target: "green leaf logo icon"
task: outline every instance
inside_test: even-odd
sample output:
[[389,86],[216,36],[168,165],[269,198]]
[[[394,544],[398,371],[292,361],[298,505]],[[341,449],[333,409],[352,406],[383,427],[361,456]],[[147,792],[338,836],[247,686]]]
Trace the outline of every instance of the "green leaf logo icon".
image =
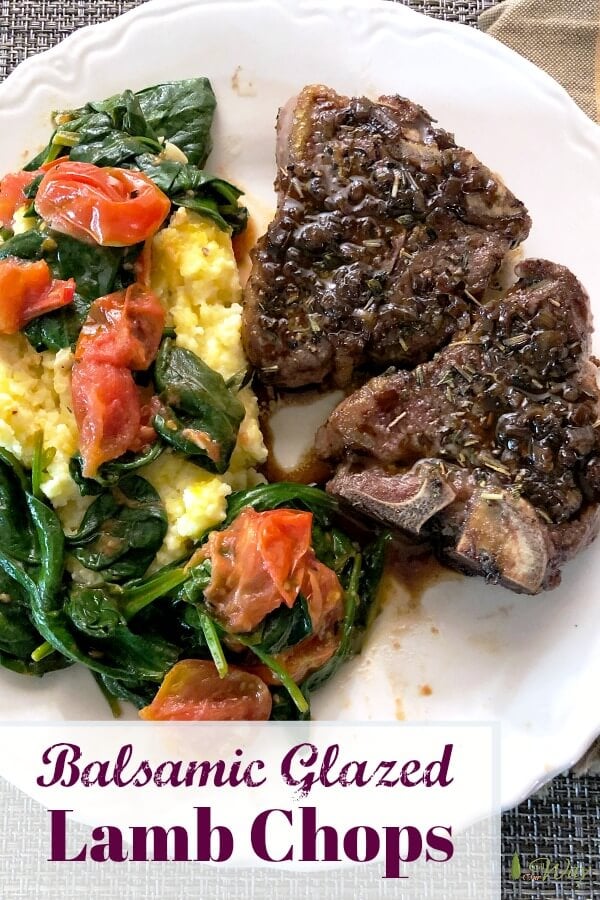
[[517,852],[515,852],[512,859],[511,868],[511,876],[513,880],[519,880],[521,876],[521,866],[519,856]]

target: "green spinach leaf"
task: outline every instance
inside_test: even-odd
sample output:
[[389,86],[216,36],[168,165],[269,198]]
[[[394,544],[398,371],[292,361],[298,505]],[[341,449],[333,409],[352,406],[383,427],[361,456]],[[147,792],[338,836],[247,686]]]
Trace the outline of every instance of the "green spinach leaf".
[[36,553],[34,528],[30,518],[25,500],[24,487],[26,483],[24,472],[15,457],[4,449],[0,449],[0,547],[17,561],[24,564],[32,564],[36,562]]
[[54,118],[58,124],[47,147],[26,165],[27,171],[37,169],[44,162],[69,153],[71,160],[91,163],[102,166],[120,166],[133,164],[136,157],[149,153],[159,154],[163,148],[163,141],[169,141],[181,149],[191,164],[202,166],[209,154],[211,147],[210,133],[216,102],[210,83],[206,78],[194,78],[156,85],[135,93],[129,90],[102,101],[93,101],[80,108],[61,112]]
[[117,679],[105,674],[102,674],[98,676],[102,683],[105,691],[110,695],[118,700],[123,700],[132,704],[139,709],[150,704],[156,692],[156,684],[154,683],[141,680],[129,679]]
[[87,510],[77,532],[68,539],[68,546],[75,557],[87,568],[101,572],[106,581],[123,581],[139,577],[144,574],[161,545],[167,530],[167,517],[159,496],[153,487],[143,478],[130,474],[121,479],[118,484],[108,489],[97,498]]
[[[24,604],[13,599],[10,603],[5,601],[0,605],[0,653],[25,661],[30,661],[31,654],[39,644],[39,635],[28,618]],[[3,597],[7,596],[3,589],[8,586],[10,591],[14,591],[14,586],[10,587],[4,573],[0,573],[0,589]]]
[[82,460],[79,454],[72,457],[69,463],[69,473],[77,485],[82,496],[101,494],[104,487],[115,485],[122,477],[147,465],[158,458],[164,449],[164,445],[159,441],[155,441],[148,449],[137,454],[129,452],[116,460],[102,464],[94,478],[88,478],[82,475]]
[[119,608],[121,593],[114,585],[105,584],[100,587],[89,587],[76,584],[67,599],[63,608],[77,630],[88,637],[96,639],[102,639],[110,637],[116,630],[119,625],[126,624],[123,614]]
[[154,417],[153,425],[163,440],[182,452],[194,462],[211,472],[223,473],[227,469],[231,455],[235,446],[240,425],[244,417],[244,406],[236,395],[230,391],[221,375],[213,370],[191,351],[176,346],[172,340],[168,338],[163,341],[154,367],[155,381],[163,407]]
[[340,511],[337,501],[321,489],[296,483],[279,482],[271,484],[260,484],[246,490],[232,493],[228,499],[226,519],[221,527],[227,527],[239,514],[244,507],[251,507],[258,511],[262,511],[281,507],[303,509],[312,512],[316,521],[324,527],[328,527],[334,515]]
[[208,175],[194,165],[168,160],[157,161],[156,157],[147,155],[136,158],[136,165],[170,198],[175,206],[183,206],[211,218],[221,229],[231,231],[234,235],[243,231],[247,223],[248,213],[246,208],[237,203],[243,192],[225,180]]
[[44,248],[49,246],[53,247],[52,242],[48,240],[48,235],[41,232],[35,229],[31,229],[27,231],[13,236],[0,244],[0,260],[9,257],[14,257],[25,260],[40,260],[44,255]]
[[276,653],[293,646],[312,634],[312,624],[306,600],[301,594],[290,609],[284,604],[269,614],[262,624],[260,631],[257,635],[257,644],[265,651],[269,653]]
[[210,134],[216,104],[216,99],[209,80],[203,77],[169,82],[144,89],[136,94],[146,121],[156,134],[176,145],[186,156],[189,162],[202,168],[212,148]]
[[[310,706],[301,713],[288,692],[282,688],[271,688],[272,704],[272,709],[270,719],[272,721],[304,721],[310,719]],[[308,697],[306,699],[308,705]]]

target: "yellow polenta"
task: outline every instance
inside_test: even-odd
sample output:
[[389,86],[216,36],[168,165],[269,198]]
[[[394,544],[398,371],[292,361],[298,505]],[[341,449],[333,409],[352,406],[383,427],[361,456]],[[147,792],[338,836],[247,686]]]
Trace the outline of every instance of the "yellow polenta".
[[[175,327],[177,343],[198,355],[227,379],[246,368],[241,339],[241,289],[230,237],[209,220],[182,209],[174,214],[168,227],[157,234],[153,244],[152,286],[168,311],[168,321]],[[71,408],[70,373],[73,358],[70,351],[36,353],[23,335],[0,336],[0,443],[29,466],[37,432],[43,431],[44,447],[52,453],[41,487],[57,509],[66,529],[75,528],[90,500],[81,497],[68,472],[69,460],[78,448],[77,430]],[[233,490],[242,489],[260,480],[254,468],[267,457],[259,427],[256,398],[248,387],[240,393],[246,411],[229,469],[223,476],[212,475],[178,455],[166,450],[154,463],[139,472],[157,488],[166,508],[170,528],[155,565],[160,565],[185,554],[192,540],[224,519],[227,495]]]

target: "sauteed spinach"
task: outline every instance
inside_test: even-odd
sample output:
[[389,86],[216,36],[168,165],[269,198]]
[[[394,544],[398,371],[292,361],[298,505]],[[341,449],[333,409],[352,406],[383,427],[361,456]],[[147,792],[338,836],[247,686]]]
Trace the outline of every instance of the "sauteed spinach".
[[[313,544],[317,557],[337,573],[344,592],[344,612],[338,649],[326,665],[296,684],[275,656],[311,636],[312,624],[305,597],[300,594],[291,608],[282,603],[250,634],[231,633],[207,603],[204,594],[211,578],[211,561],[191,558],[144,576],[165,530],[165,517],[159,499],[148,483],[135,474],[128,474],[93,500],[77,532],[66,539],[54,509],[34,495],[31,478],[12,455],[0,449],[0,664],[14,671],[36,675],[81,662],[97,675],[107,696],[146,705],[166,674],[179,659],[212,659],[222,674],[245,658],[253,658],[269,668],[280,686],[273,686],[273,717],[307,717],[311,692],[337,669],[340,663],[358,649],[381,575],[387,534],[380,534],[371,546],[362,548],[335,525],[339,512],[335,501],[317,488],[291,484],[262,485],[231,495],[224,529],[248,506],[260,511],[283,507],[310,511],[313,516]],[[71,556],[99,574],[97,585],[74,583],[65,564]],[[196,546],[205,545],[208,534]]]

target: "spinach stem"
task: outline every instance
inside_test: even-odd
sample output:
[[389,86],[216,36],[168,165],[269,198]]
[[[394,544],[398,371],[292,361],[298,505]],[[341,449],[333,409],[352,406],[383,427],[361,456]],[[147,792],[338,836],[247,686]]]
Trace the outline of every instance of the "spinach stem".
[[228,666],[215,624],[210,617],[198,609],[198,613],[202,629],[210,652],[220,677],[223,678],[228,674]]
[[299,687],[280,663],[271,655],[265,652],[258,647],[253,645],[247,640],[241,636],[236,634],[235,637],[239,642],[246,646],[278,677],[281,684],[288,692],[291,698],[298,709],[303,714],[307,712],[309,708],[308,702]]
[[168,593],[186,581],[189,576],[189,572],[181,568],[159,573],[139,586],[127,589],[126,594],[127,599],[122,608],[123,617],[128,621],[148,605],[158,598]]
[[342,628],[342,635],[339,647],[336,656],[345,656],[348,652],[351,642],[352,635],[358,604],[358,596],[360,581],[360,575],[362,567],[362,555],[358,552],[354,559],[352,570],[348,583],[348,587],[345,591],[345,613]]
[[80,138],[77,132],[57,132],[52,139],[52,146],[57,145],[60,147],[74,147],[80,142]]
[[31,654],[31,659],[35,662],[39,662],[46,658],[54,652],[54,648],[48,642],[44,642],[35,649]]
[[41,485],[43,466],[43,431],[38,431],[34,438],[34,447],[32,459],[31,478],[31,487],[33,496],[38,499],[42,499],[41,494]]

